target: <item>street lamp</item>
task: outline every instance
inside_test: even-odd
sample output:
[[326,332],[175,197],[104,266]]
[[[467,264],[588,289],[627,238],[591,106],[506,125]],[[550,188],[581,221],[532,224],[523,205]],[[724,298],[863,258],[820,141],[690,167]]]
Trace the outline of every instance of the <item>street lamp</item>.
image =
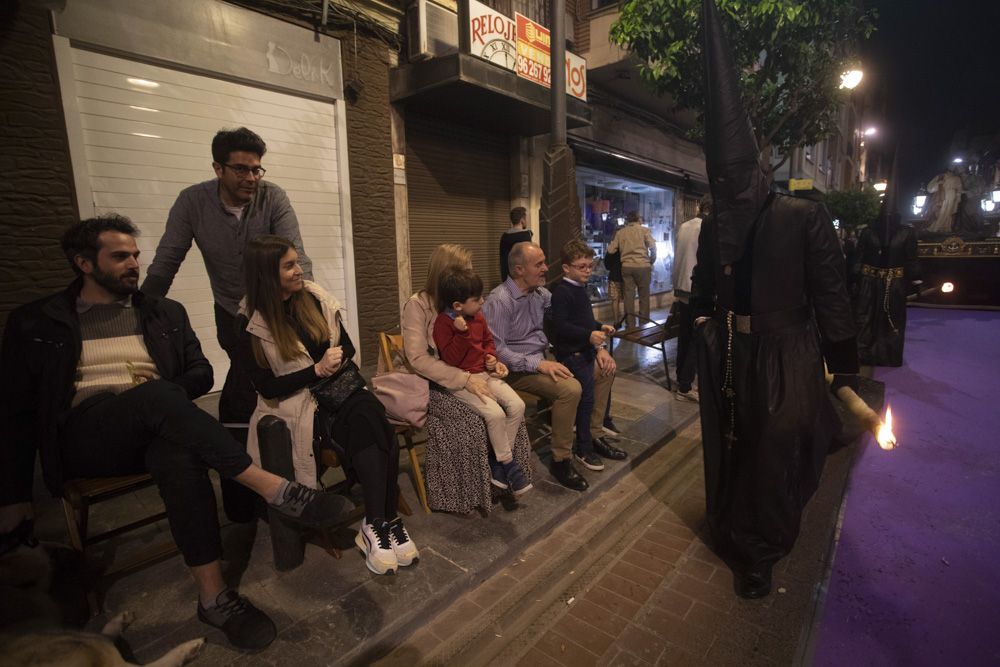
[[863,78],[863,71],[856,69],[852,69],[841,74],[841,81],[840,88],[845,89],[852,90],[858,86]]
[[864,130],[864,136],[869,137],[875,136],[878,132],[877,128],[875,127],[868,127],[868,128]]

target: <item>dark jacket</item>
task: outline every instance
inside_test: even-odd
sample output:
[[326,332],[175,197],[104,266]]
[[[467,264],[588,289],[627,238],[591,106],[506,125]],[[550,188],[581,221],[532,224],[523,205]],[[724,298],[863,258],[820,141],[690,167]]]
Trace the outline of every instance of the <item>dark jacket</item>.
[[[61,496],[63,480],[58,430],[70,409],[82,343],[76,304],[83,282],[78,279],[64,291],[22,306],[11,313],[5,329],[0,357],[0,422],[3,426],[0,442],[0,505],[31,500],[35,454],[39,452],[46,486],[56,496]],[[139,309],[144,341],[161,377],[182,386],[192,400],[206,393],[213,384],[212,368],[203,353],[182,305],[169,299],[153,297],[137,292],[133,297],[133,307]]]
[[575,285],[562,279],[552,288],[551,307],[546,315],[551,321],[549,328],[552,334],[549,341],[553,345],[556,358],[560,361],[576,353],[582,353],[586,359],[593,360],[596,356],[596,350],[589,340],[592,333],[601,329],[602,324],[593,317],[593,311],[589,296],[588,288],[584,285]]

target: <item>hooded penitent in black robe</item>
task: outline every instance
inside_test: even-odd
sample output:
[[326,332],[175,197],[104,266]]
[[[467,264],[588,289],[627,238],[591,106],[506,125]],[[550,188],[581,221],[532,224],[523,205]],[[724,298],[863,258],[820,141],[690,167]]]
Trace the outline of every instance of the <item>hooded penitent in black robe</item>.
[[853,269],[857,286],[854,302],[854,311],[858,329],[858,347],[860,363],[867,365],[902,366],[906,321],[906,297],[912,283],[918,277],[917,238],[914,228],[891,221],[889,225],[875,225],[864,230],[860,236],[856,264]]
[[823,205],[806,199],[771,193],[749,122],[741,102],[736,71],[712,0],[703,1],[707,93],[705,153],[715,209],[703,222],[690,300],[696,316],[710,317],[695,329],[699,360],[699,386],[708,519],[713,547],[735,573],[739,594],[754,598],[769,593],[772,564],[790,551],[798,535],[802,509],[816,489],[828,447],[839,427],[824,374],[824,358],[841,383],[856,385],[857,354],[853,319],[845,282],[844,261],[830,216]]

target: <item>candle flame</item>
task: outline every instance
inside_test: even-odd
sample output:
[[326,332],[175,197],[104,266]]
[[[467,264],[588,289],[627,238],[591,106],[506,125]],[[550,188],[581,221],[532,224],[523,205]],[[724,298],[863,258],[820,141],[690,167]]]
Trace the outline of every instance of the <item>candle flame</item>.
[[897,441],[892,429],[892,417],[891,408],[887,408],[884,422],[879,425],[876,435],[877,442],[882,449],[889,450],[895,448]]

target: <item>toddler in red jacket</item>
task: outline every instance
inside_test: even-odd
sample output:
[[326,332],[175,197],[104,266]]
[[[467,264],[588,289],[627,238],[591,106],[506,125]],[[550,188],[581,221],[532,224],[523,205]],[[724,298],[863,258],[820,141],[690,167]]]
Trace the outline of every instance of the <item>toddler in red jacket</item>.
[[493,337],[481,311],[482,303],[483,283],[480,277],[467,268],[442,273],[438,289],[438,316],[434,325],[433,336],[440,358],[448,364],[482,377],[492,398],[475,394],[465,388],[452,392],[456,397],[483,417],[494,456],[490,458],[491,483],[518,496],[533,488],[524,471],[513,458],[512,448],[523,419],[525,407],[524,402],[512,388],[502,380],[508,373],[506,366],[497,359]]

